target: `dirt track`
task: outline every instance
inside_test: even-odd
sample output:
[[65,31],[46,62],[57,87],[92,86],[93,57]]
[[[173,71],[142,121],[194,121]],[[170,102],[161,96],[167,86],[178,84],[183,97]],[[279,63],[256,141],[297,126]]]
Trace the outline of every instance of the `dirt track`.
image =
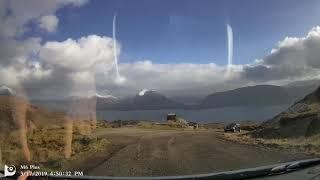
[[250,146],[231,143],[217,138],[217,132],[208,130],[200,131],[154,130],[131,128],[120,128],[118,129],[104,130],[97,133],[97,135],[109,139],[114,145],[120,147],[105,159],[106,161],[87,171],[87,175],[122,176],[154,176],[177,175],[195,174],[231,170],[252,167],[293,160],[306,158],[306,155],[286,152],[278,150],[264,149]]

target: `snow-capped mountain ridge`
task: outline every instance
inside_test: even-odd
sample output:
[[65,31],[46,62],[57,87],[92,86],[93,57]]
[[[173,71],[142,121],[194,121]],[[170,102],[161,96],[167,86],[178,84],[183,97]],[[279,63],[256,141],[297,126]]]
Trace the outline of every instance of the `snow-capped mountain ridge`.
[[155,92],[155,90],[142,89],[138,94],[140,96],[144,96],[146,93],[151,92]]
[[111,95],[101,95],[97,93],[96,93],[93,95],[87,96],[90,98],[94,97],[108,99],[116,99],[114,100],[120,99],[116,97]]

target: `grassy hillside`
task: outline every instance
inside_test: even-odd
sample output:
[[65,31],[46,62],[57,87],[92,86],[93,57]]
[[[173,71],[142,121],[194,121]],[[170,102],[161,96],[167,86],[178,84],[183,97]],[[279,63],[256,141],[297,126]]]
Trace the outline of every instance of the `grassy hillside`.
[[[72,120],[63,113],[56,113],[50,112],[42,108],[32,105],[22,98],[11,96],[0,96],[0,155],[0,164],[17,164],[26,163],[26,159],[23,155],[18,122],[15,118],[14,113],[21,113],[20,116],[25,116],[26,120],[26,133],[28,146],[30,150],[31,161],[26,164],[36,164],[48,169],[57,169],[68,168],[75,161],[81,161],[88,157],[90,157],[97,152],[108,150],[111,144],[105,139],[98,138],[89,134],[90,133],[84,134],[82,125],[92,126],[85,120]],[[64,155],[66,138],[68,133],[64,125],[67,118],[73,125],[72,132],[71,157],[67,160]],[[24,111],[17,111],[20,107]]]
[[[70,159],[66,159],[64,156],[64,147],[65,137],[66,131],[62,128],[58,128],[44,129],[39,129],[35,130],[31,133],[28,133],[28,143],[31,153],[32,163],[40,165],[42,167],[49,169],[62,169],[67,168],[71,165],[73,161],[86,160],[83,158],[89,157],[100,151],[107,150],[111,145],[109,141],[105,139],[99,138],[93,137],[95,136],[82,135],[77,131],[73,131],[72,150],[72,155]],[[22,149],[19,141],[18,132],[15,131],[9,134],[8,139],[4,140],[2,144],[4,148],[2,150],[2,160],[4,164],[22,164],[26,162],[23,156]]]
[[320,116],[319,118],[320,110],[320,87],[317,90],[310,94],[306,96],[301,100],[295,103],[284,112],[281,113],[272,119],[262,124],[259,130],[255,131],[252,135],[256,137],[271,138],[288,138],[309,137],[315,135],[320,134]]

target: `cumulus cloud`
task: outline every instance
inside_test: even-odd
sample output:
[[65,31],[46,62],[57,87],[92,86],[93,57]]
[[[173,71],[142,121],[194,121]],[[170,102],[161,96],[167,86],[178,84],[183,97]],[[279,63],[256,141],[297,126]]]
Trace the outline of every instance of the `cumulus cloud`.
[[[26,87],[31,87],[34,89],[40,89],[37,91],[29,92],[29,96],[35,96],[31,93],[37,92],[37,95],[41,90],[42,96],[47,97],[81,96],[86,95],[91,91],[96,91],[96,82],[95,75],[99,72],[105,75],[113,65],[112,46],[112,39],[107,37],[94,35],[88,35],[90,36],[80,38],[76,40],[70,39],[61,42],[53,41],[47,42],[40,47],[38,54],[38,61],[42,63],[37,65],[41,69],[33,68],[36,69],[33,73],[46,70],[47,73],[41,72],[42,78],[36,81],[33,79],[24,79],[23,84]],[[50,76],[45,76],[49,73]],[[30,75],[25,76],[30,78]]]
[[39,27],[47,31],[48,32],[55,32],[58,25],[59,20],[58,19],[56,16],[52,15],[45,15],[47,16],[42,16],[39,20]]
[[66,69],[70,71],[82,71],[87,70],[98,64],[105,64],[105,66],[110,66],[113,62],[112,43],[112,39],[108,37],[102,37],[95,35],[89,35],[89,36],[78,39],[79,40],[68,39],[62,42],[46,42],[41,49],[39,53],[40,59],[45,63],[49,65],[54,66],[57,68],[62,68]]
[[243,73],[244,77],[254,81],[261,82],[277,80],[281,80],[292,79],[290,80],[309,78],[315,77],[319,75],[320,65],[320,27],[318,26],[311,29],[305,37],[287,37],[283,40],[278,43],[277,47],[271,50],[271,53],[262,59],[257,61],[254,63],[246,66]]
[[[38,26],[45,28],[49,31],[53,31],[57,26],[58,20],[55,14],[58,9],[64,6],[69,5],[77,7],[84,5],[88,0],[55,0],[51,1],[33,0],[28,1],[10,0],[4,0],[0,2],[0,82],[2,84],[6,84],[13,87],[24,86],[25,89],[31,92],[42,89],[42,85],[54,84],[54,80],[59,76],[59,70],[44,66],[39,60],[38,54],[42,48],[41,41],[43,40],[39,37],[21,37],[28,29],[27,25],[32,21],[41,22]],[[60,78],[65,77],[65,75],[60,76]]]

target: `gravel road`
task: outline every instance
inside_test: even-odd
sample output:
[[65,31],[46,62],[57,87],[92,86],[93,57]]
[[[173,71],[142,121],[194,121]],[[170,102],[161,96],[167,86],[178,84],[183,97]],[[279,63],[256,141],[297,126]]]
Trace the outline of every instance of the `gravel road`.
[[275,163],[295,160],[307,158],[306,155],[275,149],[268,149],[238,144],[222,140],[217,137],[217,131],[207,130],[186,131],[168,130],[153,130],[134,128],[120,128],[116,129],[108,130],[97,132],[98,136],[104,137],[111,141],[114,145],[120,147],[115,151],[106,160],[95,167],[87,171],[87,175],[116,176],[158,176],[179,175],[196,174],[214,172],[238,169],[260,166]]

